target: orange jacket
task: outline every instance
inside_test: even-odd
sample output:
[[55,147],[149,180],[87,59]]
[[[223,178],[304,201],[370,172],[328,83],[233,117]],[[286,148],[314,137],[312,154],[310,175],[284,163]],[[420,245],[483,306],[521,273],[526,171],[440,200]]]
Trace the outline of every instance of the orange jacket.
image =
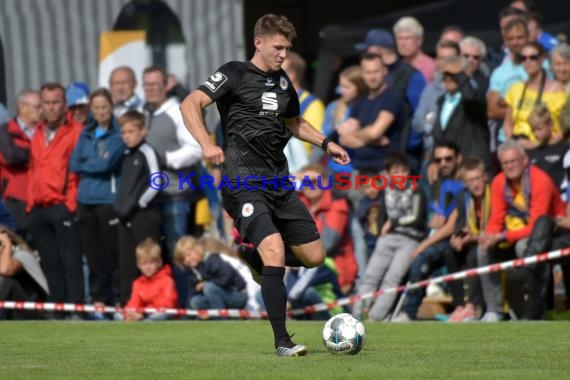
[[[354,253],[353,241],[350,234],[350,208],[346,199],[334,199],[331,190],[323,190],[323,195],[317,208],[312,214],[321,237],[323,237],[325,229],[331,230],[341,238],[338,243],[333,252],[327,252],[327,255],[333,257],[336,267],[339,273],[339,283],[341,287],[350,284],[354,284],[358,271],[358,265]],[[310,209],[309,200],[301,193],[299,193],[300,200]]]
[[23,132],[15,119],[11,119],[7,124],[0,126],[0,165],[2,168],[0,175],[1,182],[0,187],[4,186],[4,199],[17,199],[25,202],[27,193],[29,152],[31,141],[27,135]]
[[[491,187],[491,214],[486,229],[486,233],[500,233],[504,231],[506,240],[510,242],[515,242],[519,240],[530,236],[532,229],[537,218],[543,215],[557,216],[565,214],[565,206],[561,199],[559,190],[557,189],[549,175],[545,173],[536,166],[530,165],[530,192],[528,210],[528,221],[525,227],[517,230],[507,230],[505,224],[505,217],[507,216],[508,206],[505,196],[505,176],[503,172],[499,174],[493,179]],[[514,189],[509,186],[508,191],[512,192],[514,197]]]
[[27,212],[31,210],[33,206],[48,206],[64,204],[70,212],[75,212],[77,205],[77,196],[78,176],[69,170],[69,164],[71,155],[84,125],[65,120],[64,124],[60,126],[50,144],[46,146],[46,133],[47,125],[43,122],[37,129],[32,140],[30,152],[29,173],[27,192]]
[[147,307],[158,308],[178,308],[178,297],[173,278],[170,265],[164,265],[155,275],[149,278],[141,276],[134,281],[132,287],[131,297],[126,306],[128,308],[143,308]]

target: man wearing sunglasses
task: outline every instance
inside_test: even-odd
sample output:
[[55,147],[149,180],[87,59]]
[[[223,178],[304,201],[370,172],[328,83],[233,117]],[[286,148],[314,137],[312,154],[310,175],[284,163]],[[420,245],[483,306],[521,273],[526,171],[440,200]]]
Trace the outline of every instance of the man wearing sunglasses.
[[[463,183],[455,178],[460,157],[459,148],[453,142],[441,141],[436,144],[433,154],[433,161],[437,164],[438,178],[429,188],[424,189],[429,203],[428,214],[428,226],[430,230],[428,236],[417,246],[412,254],[413,261],[409,271],[409,281],[413,283],[427,278],[445,265],[445,252],[450,249],[450,238],[454,231],[458,213],[453,212],[456,206],[456,196],[464,187]],[[409,289],[407,301],[402,311],[391,320],[397,322],[405,322],[416,319],[420,305],[425,294],[425,288]]]

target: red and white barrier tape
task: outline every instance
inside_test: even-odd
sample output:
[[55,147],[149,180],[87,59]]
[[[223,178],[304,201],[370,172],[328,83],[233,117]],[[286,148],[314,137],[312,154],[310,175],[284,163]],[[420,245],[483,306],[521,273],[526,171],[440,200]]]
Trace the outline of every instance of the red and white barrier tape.
[[[367,299],[379,297],[384,294],[398,293],[411,289],[426,287],[432,284],[445,283],[489,273],[499,272],[507,269],[521,267],[553,260],[563,257],[570,256],[570,247],[525,258],[521,258],[477,268],[474,268],[421,281],[407,285],[344,298],[328,303],[321,303],[289,311],[288,316],[295,316],[313,313],[360,302]],[[133,311],[149,314],[160,313],[171,315],[197,317],[202,319],[217,318],[260,319],[267,318],[266,312],[233,309],[221,310],[201,310],[168,308],[164,309],[152,308],[140,308],[140,309],[65,303],[32,302],[16,301],[0,301],[0,309],[9,309],[66,312],[98,313],[122,313]]]

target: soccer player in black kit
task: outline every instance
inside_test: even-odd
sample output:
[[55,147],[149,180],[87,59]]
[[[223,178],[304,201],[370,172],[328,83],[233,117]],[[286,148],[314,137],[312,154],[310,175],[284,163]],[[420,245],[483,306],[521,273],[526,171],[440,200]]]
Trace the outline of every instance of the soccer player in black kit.
[[[276,354],[280,356],[304,356],[307,352],[306,347],[292,342],[286,328],[286,291],[283,281],[286,265],[313,267],[321,265],[325,258],[324,246],[310,213],[298,198],[292,185],[286,181],[270,181],[273,177],[283,178],[289,175],[287,162],[283,150],[291,135],[323,148],[338,164],[350,163],[349,155],[339,146],[326,138],[301,117],[297,94],[289,78],[281,68],[296,32],[294,26],[283,16],[268,14],[257,20],[254,30],[255,53],[252,59],[246,62],[231,61],[223,65],[184,100],[180,108],[187,128],[202,147],[204,158],[215,164],[222,164],[223,175],[234,185],[222,188],[223,204],[244,240],[253,243],[257,248],[243,258],[261,274],[261,291],[274,334]],[[211,142],[204,124],[202,109],[214,102],[218,105],[224,136],[224,149]],[[244,187],[242,181],[249,176],[256,176],[247,181],[249,189]],[[261,177],[269,179],[262,183]]]

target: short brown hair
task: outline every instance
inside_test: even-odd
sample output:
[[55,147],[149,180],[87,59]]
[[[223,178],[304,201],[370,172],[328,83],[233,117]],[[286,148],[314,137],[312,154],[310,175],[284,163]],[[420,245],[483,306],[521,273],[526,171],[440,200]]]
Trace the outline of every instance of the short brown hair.
[[267,14],[258,19],[254,27],[254,37],[259,37],[270,36],[274,35],[279,34],[283,35],[288,41],[292,41],[293,39],[297,37],[296,30],[292,23],[284,16],[280,15],[271,14]]
[[159,244],[157,244],[152,238],[147,238],[141,243],[136,247],[136,257],[137,261],[146,260],[161,260],[162,256],[162,252]]
[[163,79],[163,84],[166,85],[168,81],[168,75],[166,71],[163,67],[159,66],[151,66],[146,68],[145,68],[143,72],[143,77],[148,74],[156,72],[160,73]]
[[47,90],[47,91],[51,91],[60,90],[64,98],[65,98],[66,94],[66,89],[59,83],[53,82],[49,82],[43,84],[40,89],[40,93]]
[[479,169],[483,169],[481,170],[485,171],[485,164],[480,158],[471,156],[472,157],[467,157],[463,159],[460,165],[458,171],[460,179],[464,174],[465,172],[474,170]]
[[102,97],[106,99],[112,107],[113,103],[112,96],[108,89],[104,88],[99,88],[92,92],[89,96],[89,102],[91,103],[95,97]]
[[141,129],[145,127],[145,115],[135,110],[129,110],[119,117],[119,123],[121,127],[128,123],[133,123]]

